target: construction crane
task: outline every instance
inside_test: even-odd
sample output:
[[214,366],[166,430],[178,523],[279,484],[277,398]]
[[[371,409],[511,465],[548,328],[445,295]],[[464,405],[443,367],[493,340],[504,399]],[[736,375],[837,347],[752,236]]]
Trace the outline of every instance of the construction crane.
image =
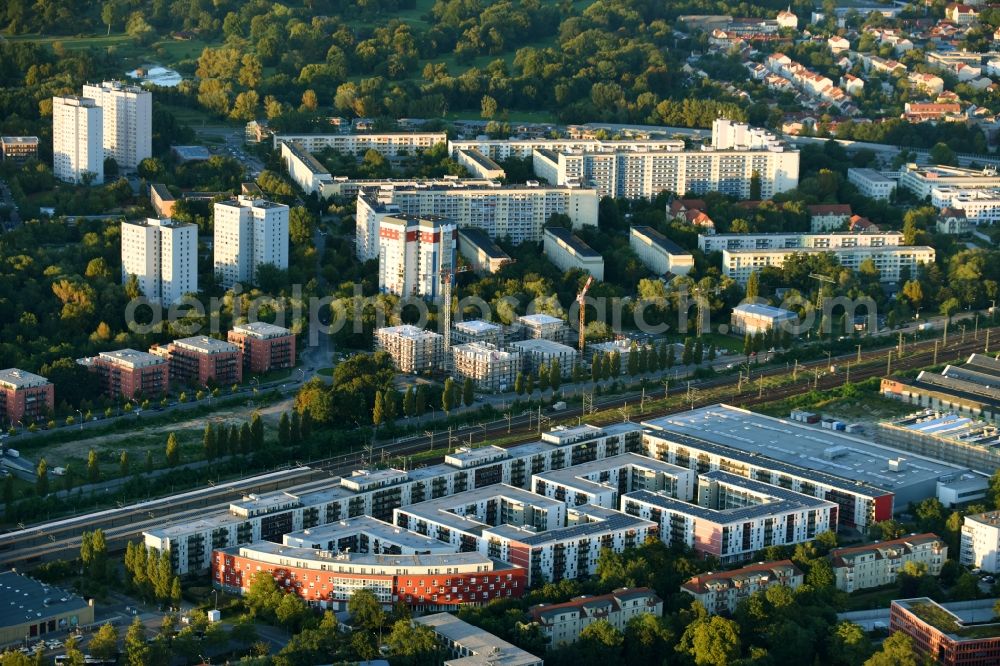
[[809,277],[819,282],[817,297],[817,308],[819,319],[819,325],[822,326],[823,316],[823,283],[835,284],[836,280],[828,276],[814,273],[810,273]]
[[576,298],[579,308],[579,351],[582,357],[584,351],[585,341],[585,297],[594,281],[592,274],[588,279]]
[[444,268],[438,274],[441,279],[443,306],[441,314],[443,317],[444,341],[444,351],[446,359],[450,351],[451,329],[451,321],[452,289],[455,274],[460,273],[467,272],[471,270],[470,266],[464,265],[451,268]]

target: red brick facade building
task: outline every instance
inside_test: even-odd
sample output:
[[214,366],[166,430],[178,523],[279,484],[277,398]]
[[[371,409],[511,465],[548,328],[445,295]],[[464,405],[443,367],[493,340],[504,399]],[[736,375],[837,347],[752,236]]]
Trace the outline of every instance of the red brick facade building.
[[204,336],[195,336],[174,341],[164,346],[155,346],[150,349],[151,354],[164,358],[168,361],[170,381],[202,387],[212,384],[220,386],[228,386],[242,382],[243,359],[239,347],[228,342]]
[[288,329],[272,324],[260,322],[235,325],[228,333],[228,341],[238,346],[242,350],[244,369],[252,373],[264,373],[278,369],[294,367],[296,358],[296,336]]
[[102,352],[98,356],[80,359],[76,361],[100,377],[103,392],[112,399],[117,398],[158,397],[166,393],[169,387],[169,364],[167,360],[159,356],[130,349],[125,349],[112,352]]
[[234,593],[245,592],[257,571],[270,573],[284,591],[294,592],[313,606],[343,610],[352,593],[359,589],[370,589],[385,606],[401,601],[417,611],[456,609],[464,604],[479,605],[500,598],[520,598],[527,589],[527,571],[523,568],[509,565],[476,553],[408,555],[376,555],[352,553],[338,555],[315,549],[290,547],[268,542],[258,542],[251,545],[215,550],[212,557],[212,584]]
[[54,407],[54,387],[45,377],[14,368],[0,370],[0,421],[6,424],[13,424],[19,421],[26,425],[46,417]]
[[940,666],[993,666],[1000,663],[1000,623],[980,624],[967,624],[960,618],[928,598],[893,600],[890,612],[890,632],[902,631],[912,637],[915,650],[928,657]]

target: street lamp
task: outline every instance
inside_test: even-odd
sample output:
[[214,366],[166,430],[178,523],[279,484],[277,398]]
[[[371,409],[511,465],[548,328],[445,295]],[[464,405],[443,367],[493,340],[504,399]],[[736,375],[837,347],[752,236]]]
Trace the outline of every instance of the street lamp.
[[79,414],[80,418],[80,428],[82,431],[84,424],[84,419],[82,411],[78,409],[75,411]]

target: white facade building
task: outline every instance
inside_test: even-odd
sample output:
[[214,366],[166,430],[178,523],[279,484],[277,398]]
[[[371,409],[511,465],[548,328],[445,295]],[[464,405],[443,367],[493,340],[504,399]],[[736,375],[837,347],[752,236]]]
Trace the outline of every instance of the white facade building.
[[138,222],[123,222],[121,228],[122,279],[124,284],[131,275],[136,275],[140,290],[150,302],[168,306],[179,301],[185,294],[198,292],[197,267],[197,225],[177,222],[168,219],[149,219]]
[[649,270],[658,275],[664,275],[668,273],[681,276],[687,275],[694,268],[694,260],[693,255],[651,227],[643,226],[632,226],[630,230],[630,247],[638,255],[640,260]]
[[61,96],[53,98],[53,172],[56,178],[65,182],[80,183],[85,181],[85,174],[93,174],[92,184],[100,184],[104,183],[103,110],[93,100],[75,96]]
[[279,269],[288,269],[289,209],[287,205],[275,203],[254,197],[241,195],[232,200],[215,203],[214,208],[214,270],[224,287],[231,287],[238,283],[255,283],[258,266],[269,264]]
[[848,168],[848,182],[855,185],[863,196],[877,200],[888,200],[896,188],[897,182],[876,170],[868,168]]
[[115,160],[120,168],[133,171],[141,161],[152,156],[152,94],[140,87],[116,81],[106,81],[99,84],[88,84],[83,86],[83,97],[93,99],[96,106],[103,109],[103,142],[104,156]]
[[798,315],[793,311],[758,303],[744,303],[732,308],[730,331],[736,334],[746,334],[755,335],[759,333],[768,333],[776,328],[780,328],[786,325],[794,325],[798,323]]
[[520,353],[515,351],[503,351],[493,344],[482,342],[472,342],[452,346],[450,351],[455,375],[461,380],[470,379],[480,391],[506,392],[513,389],[517,374],[521,370],[522,362]]
[[936,187],[931,190],[931,204],[943,210],[949,208],[963,211],[968,222],[975,224],[993,224],[1000,220],[1000,188],[978,189],[966,189],[947,187]]
[[993,511],[980,514],[966,516],[962,527],[960,549],[960,563],[968,567],[975,567],[991,573],[1000,572],[1000,512]]
[[781,560],[754,564],[734,570],[719,572],[709,572],[695,576],[680,586],[681,591],[687,593],[704,606],[709,614],[734,613],[740,602],[755,593],[773,586],[783,585],[795,590],[804,583],[804,575],[791,560]]
[[375,332],[375,348],[389,353],[400,372],[413,374],[441,369],[443,365],[443,336],[432,331],[428,331],[411,325],[378,328]]
[[281,142],[280,147],[281,157],[292,180],[307,194],[317,194],[321,197],[325,196],[323,191],[333,183],[333,178],[324,165],[299,144],[294,142]]
[[966,189],[1000,188],[1000,176],[995,167],[988,166],[980,170],[938,165],[932,166],[919,166],[915,164],[908,164],[900,172],[899,187],[909,190],[920,199],[930,197],[933,189],[937,187],[950,187]]
[[788,232],[733,234],[700,234],[698,239],[699,247],[703,252],[745,250],[813,249],[826,250],[842,248],[899,246],[902,242],[902,234],[896,230],[884,232],[838,232],[816,233]]
[[446,143],[447,135],[443,132],[429,132],[425,133],[409,132],[396,133],[366,134],[274,134],[273,139],[273,148],[277,149],[281,143],[299,143],[307,152],[314,153],[329,148],[347,154],[362,156],[369,150],[374,150],[385,156],[390,157],[406,154],[412,155],[419,151],[426,150],[439,143]]
[[870,246],[819,248],[773,249],[723,250],[722,266],[723,274],[745,286],[751,274],[770,266],[783,266],[787,258],[797,253],[804,254],[832,253],[842,266],[856,271],[865,260],[871,259],[879,271],[881,282],[898,282],[904,270],[908,270],[910,275],[916,275],[919,265],[933,263],[935,259],[935,249],[929,246],[914,246],[888,245],[886,246]]
[[590,273],[597,281],[604,281],[604,261],[602,256],[569,230],[559,227],[549,227],[544,230],[544,253],[549,260],[563,271],[578,269]]
[[923,566],[928,576],[938,576],[947,557],[948,545],[935,534],[927,533],[912,535],[898,539],[861,546],[834,549],[829,553],[836,582],[837,589],[849,593],[859,590],[894,584],[901,569],[908,562]]
[[663,614],[663,603],[653,590],[646,588],[619,588],[608,594],[599,596],[588,595],[577,597],[565,603],[553,604],[544,603],[530,607],[528,611],[532,624],[538,626],[548,645],[554,648],[575,643],[587,626],[598,621],[606,621],[623,634],[630,620],[641,615],[649,613],[658,618]]
[[514,342],[509,345],[510,350],[519,352],[523,357],[525,371],[536,372],[540,365],[550,366],[553,361],[558,361],[561,375],[565,378],[571,374],[579,352],[573,348],[548,339],[531,339],[518,342]]
[[455,224],[436,216],[421,217],[404,215],[387,215],[379,220],[378,242],[379,252],[379,292],[405,296],[418,296],[433,299],[441,297],[445,280],[450,279],[455,266],[457,249],[457,237]]

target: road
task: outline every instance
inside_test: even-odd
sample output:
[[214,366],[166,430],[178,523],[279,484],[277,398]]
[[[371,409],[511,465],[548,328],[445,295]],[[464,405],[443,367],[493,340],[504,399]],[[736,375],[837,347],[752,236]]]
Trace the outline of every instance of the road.
[[[235,487],[241,482],[234,482],[216,490],[219,494],[196,497],[199,508],[179,511],[178,496],[156,500],[154,509],[146,504],[105,511],[51,524],[45,524],[0,536],[0,564],[9,565],[27,561],[73,556],[79,550],[79,531],[103,528],[107,533],[109,551],[122,550],[127,542],[150,528],[163,526],[168,515],[171,522],[198,517],[208,511],[223,509],[244,491]],[[628,407],[628,418],[634,422],[721,402],[728,402],[748,407],[801,394],[811,388],[827,389],[842,385],[847,379],[843,371],[830,373],[824,359],[799,365],[801,376],[798,381],[761,391],[756,381],[745,383],[730,375],[690,382],[693,391],[683,405],[666,410],[641,409],[641,393],[636,392],[595,401],[594,410]],[[580,408],[576,407],[553,414],[530,410],[491,422],[456,428],[449,433],[434,433],[375,443],[373,455],[378,459],[394,462],[406,456],[440,449],[441,456],[425,460],[426,465],[441,462],[449,449],[462,444],[470,445],[510,435],[517,435],[506,446],[537,440],[542,425],[552,418],[563,420],[586,417]],[[957,335],[949,339],[949,345],[935,350],[935,340],[907,343],[903,357],[892,361],[895,370],[912,369],[931,365],[936,353],[941,361],[983,350],[985,332],[980,330],[978,340],[970,333],[964,341]],[[360,450],[310,463],[321,480],[294,489],[296,493],[327,483],[330,476],[347,474],[367,462]],[[852,382],[884,375],[883,361],[891,350],[880,349],[861,353],[861,360],[867,364],[849,371]],[[762,368],[758,377],[788,376],[789,368]],[[856,360],[856,353],[831,358],[832,364],[841,368]],[[299,479],[289,478],[272,484],[275,488],[297,486],[303,482]],[[725,389],[729,391],[706,396],[703,389]],[[990,330],[996,336],[1000,331],[998,327]]]

